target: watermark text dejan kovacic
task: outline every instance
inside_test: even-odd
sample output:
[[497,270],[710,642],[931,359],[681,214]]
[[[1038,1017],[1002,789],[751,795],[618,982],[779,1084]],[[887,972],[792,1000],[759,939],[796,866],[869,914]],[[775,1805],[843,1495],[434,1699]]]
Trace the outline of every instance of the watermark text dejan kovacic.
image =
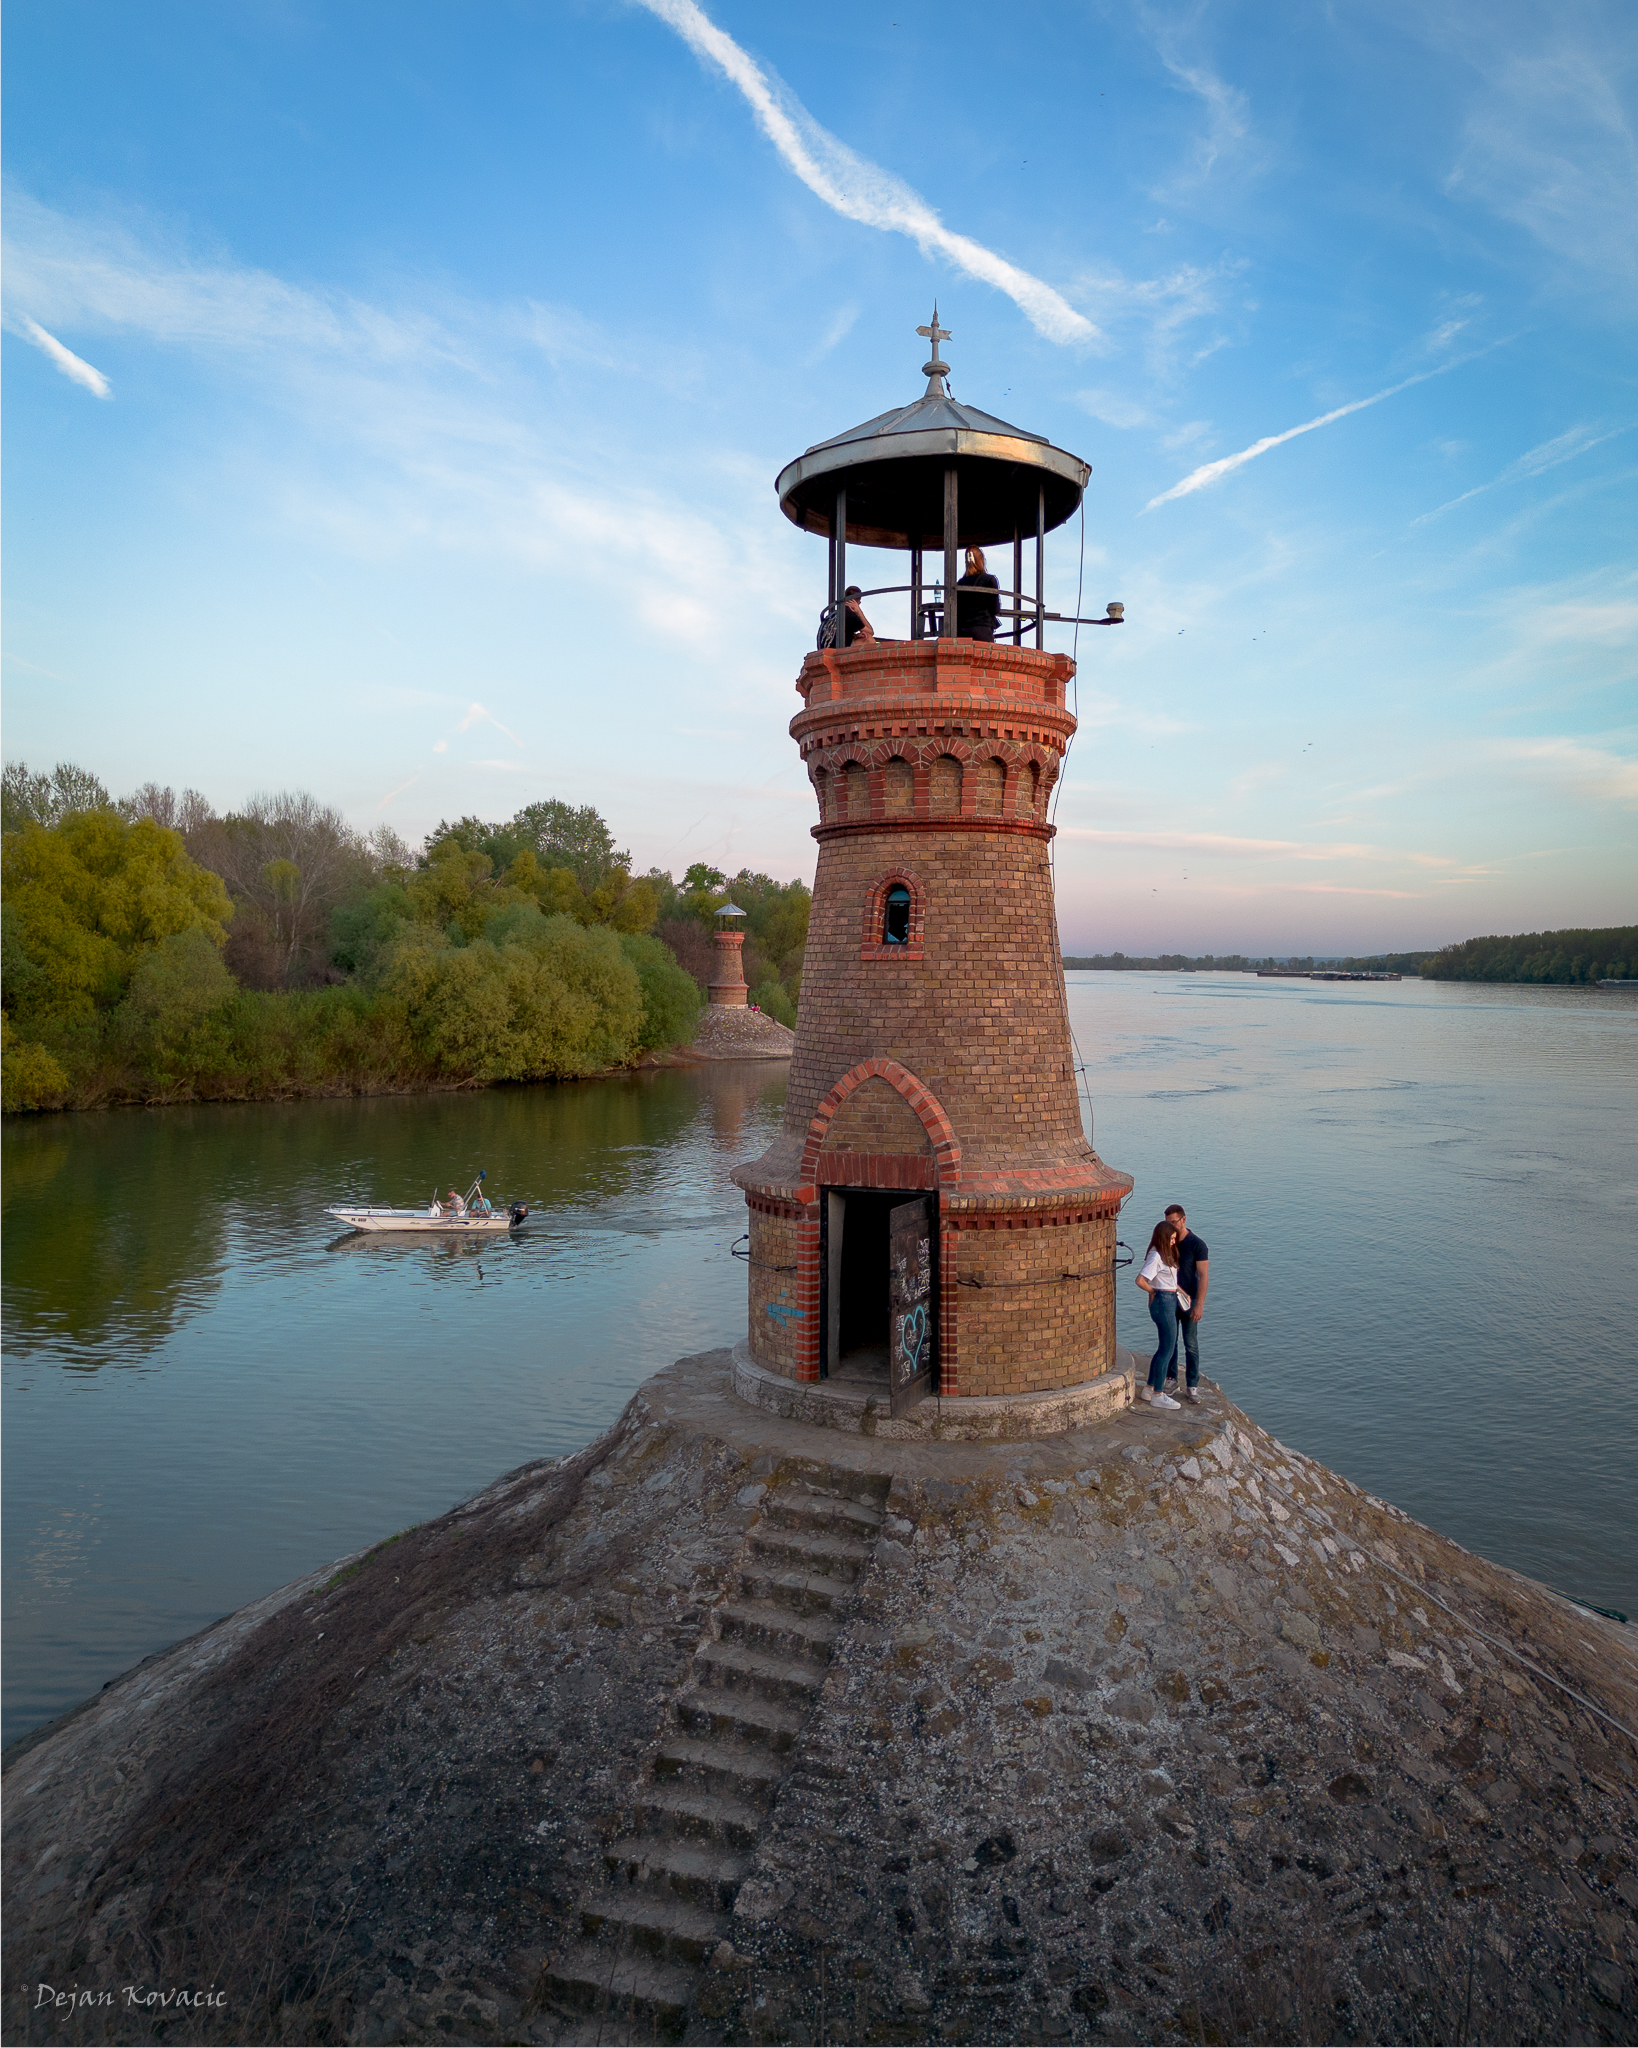
[[35,2010],[46,2008],[62,2011],[107,2008],[158,2010],[168,2008],[222,2009],[226,2006],[227,1994],[212,1987],[204,1992],[187,1988],[153,1989],[133,1984],[96,1991],[73,1988],[61,1990],[42,1981],[38,1983]]

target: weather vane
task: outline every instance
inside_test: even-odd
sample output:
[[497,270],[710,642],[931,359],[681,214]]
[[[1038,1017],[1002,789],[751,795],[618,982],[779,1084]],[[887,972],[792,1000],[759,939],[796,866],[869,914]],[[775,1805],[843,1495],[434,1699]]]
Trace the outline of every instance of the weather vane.
[[917,334],[928,338],[931,344],[931,359],[923,367],[923,373],[929,377],[928,396],[945,395],[943,379],[950,374],[950,366],[940,359],[940,344],[942,340],[953,338],[952,331],[943,329],[939,325],[937,304],[935,300],[931,324],[917,327]]

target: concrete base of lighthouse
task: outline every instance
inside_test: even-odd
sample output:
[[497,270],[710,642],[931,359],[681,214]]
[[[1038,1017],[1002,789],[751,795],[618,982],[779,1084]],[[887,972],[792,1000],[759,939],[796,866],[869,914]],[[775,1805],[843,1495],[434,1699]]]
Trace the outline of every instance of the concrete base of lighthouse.
[[886,1386],[873,1387],[863,1380],[838,1378],[804,1383],[758,1365],[751,1356],[748,1340],[740,1339],[733,1349],[734,1392],[743,1400],[794,1422],[886,1439],[961,1442],[1012,1441],[1067,1433],[1110,1419],[1134,1403],[1136,1386],[1146,1367],[1133,1354],[1117,1347],[1113,1368],[1081,1384],[1032,1395],[981,1396],[944,1400],[932,1395],[896,1418],[889,1411]]

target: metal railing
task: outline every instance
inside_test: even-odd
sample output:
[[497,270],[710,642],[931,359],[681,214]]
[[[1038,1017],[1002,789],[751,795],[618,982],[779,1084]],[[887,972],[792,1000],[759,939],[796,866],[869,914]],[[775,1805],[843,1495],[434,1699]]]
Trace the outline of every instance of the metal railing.
[[[1122,625],[1124,609],[1111,606],[1103,617],[1086,617],[1050,610],[1041,600],[1024,592],[986,586],[957,586],[957,617],[964,608],[963,601],[994,600],[998,642],[1004,637],[999,626],[1002,619],[1017,620],[1010,635],[1010,644],[1021,645],[1025,631],[1034,629],[1039,646],[1041,631],[1047,623],[1095,626]],[[862,607],[865,600],[876,596],[906,594],[913,600],[911,640],[940,637],[945,609],[943,580],[931,583],[879,586],[861,590],[857,603]],[[820,620],[821,631],[834,620],[838,607],[834,599],[822,608]],[[954,637],[976,637],[970,633]]]

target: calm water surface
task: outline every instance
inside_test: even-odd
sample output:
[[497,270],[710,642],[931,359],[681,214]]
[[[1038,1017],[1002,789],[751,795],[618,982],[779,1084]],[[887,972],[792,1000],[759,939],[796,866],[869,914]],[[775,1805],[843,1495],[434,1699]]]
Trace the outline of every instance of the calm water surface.
[[[786,1070],[777,1063],[472,1095],[17,1120],[3,1131],[5,1739],[74,1704],[132,1662],[294,1576],[454,1504],[515,1463],[577,1447],[613,1418],[640,1380],[677,1355],[731,1340],[743,1328],[744,1268],[728,1253],[745,1215],[728,1170],[770,1141],[782,1107]],[[1138,1179],[1122,1235],[1138,1246],[1167,1200],[1182,1199],[1212,1251],[1205,1368],[1275,1432],[1468,1545],[1585,1598],[1638,1614],[1631,1471],[1636,1437],[1638,1003],[1618,992],[1270,983],[1236,976],[1071,975],[1070,998],[1104,1156]],[[335,1241],[322,1209],[333,1200],[418,1201],[484,1166],[495,1195],[532,1201],[529,1232],[489,1248]],[[1146,1353],[1152,1329],[1127,1271],[1120,1286],[1122,1340]]]

